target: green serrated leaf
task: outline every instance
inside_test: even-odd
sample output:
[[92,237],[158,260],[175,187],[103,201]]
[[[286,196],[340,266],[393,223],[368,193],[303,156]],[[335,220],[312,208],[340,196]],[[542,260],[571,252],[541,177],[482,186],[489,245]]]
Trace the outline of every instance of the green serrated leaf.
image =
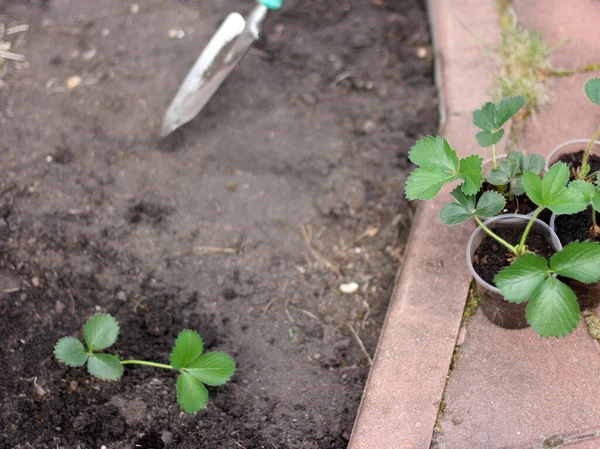
[[502,211],[506,204],[506,200],[502,195],[497,192],[493,191],[485,191],[481,196],[477,203],[476,210],[475,214],[480,217],[485,218],[493,217]]
[[87,360],[88,356],[85,347],[78,339],[71,337],[64,337],[59,340],[55,346],[54,352],[56,357],[65,364],[74,367],[83,366]]
[[420,167],[411,172],[406,182],[405,193],[407,199],[412,200],[418,199],[425,200],[434,198],[445,184],[459,178],[455,175],[448,174],[444,169],[437,167],[426,166],[428,167]]
[[565,188],[564,190],[547,202],[546,207],[557,215],[570,214],[574,214],[582,211],[587,207],[587,203],[583,199],[582,195],[577,191]]
[[569,180],[569,170],[567,165],[561,162],[553,164],[553,165],[543,177],[542,182],[542,190],[545,201],[549,201],[553,197],[559,194],[566,186]]
[[489,147],[498,143],[502,138],[504,134],[504,128],[499,130],[495,132],[481,131],[476,134],[476,139],[479,145],[483,147]]
[[538,206],[548,208],[557,215],[564,214],[572,214],[584,210],[587,205],[579,191],[565,187],[568,181],[569,175],[568,167],[563,163],[555,163],[549,170],[541,180],[538,175],[530,171],[524,173],[522,180],[524,189],[529,198]]
[[89,354],[87,367],[90,374],[102,380],[117,380],[123,375],[123,367],[118,359],[114,356],[107,354],[95,353],[93,354]]
[[208,400],[208,392],[205,386],[197,379],[187,372],[182,372],[178,377],[176,386],[177,390],[177,396],[178,402],[183,410],[190,414],[206,407]]
[[486,131],[489,133],[493,133],[496,129],[495,123],[496,105],[491,102],[486,102],[482,108],[473,112],[473,124],[484,131]]
[[586,283],[596,282],[600,280],[600,243],[587,241],[585,242],[573,242],[567,245],[559,252],[553,255],[550,260],[550,268],[559,275],[570,278]]
[[589,100],[593,103],[600,106],[600,78],[591,78],[585,83],[584,90]]
[[440,221],[444,224],[451,226],[460,224],[466,221],[470,218],[474,216],[474,209],[469,208],[455,202],[446,204],[441,210],[440,213]]
[[523,173],[522,181],[523,187],[527,195],[536,205],[540,206],[545,202],[544,200],[542,188],[542,179],[536,174],[530,171]]
[[233,375],[235,371],[235,362],[228,354],[221,352],[211,352],[202,355],[188,366],[186,369],[193,377],[207,385],[214,386],[224,385]]
[[496,129],[500,128],[502,126],[520,110],[525,105],[526,101],[523,96],[515,96],[513,97],[503,98],[496,107],[495,122],[494,124]]
[[459,177],[464,180],[462,187],[462,191],[467,195],[475,195],[480,189],[483,181],[482,162],[482,158],[476,155],[472,155],[460,160],[458,174]]
[[451,196],[460,204],[464,206],[468,209],[473,210],[475,209],[476,197],[475,195],[466,195],[462,190],[461,186],[456,186],[451,193]]
[[565,336],[575,329],[579,320],[579,307],[576,296],[570,288],[559,280],[549,276],[543,283],[532,299],[527,305],[526,312],[527,319],[532,329],[539,335],[545,337],[554,337]]
[[589,182],[582,180],[576,180],[569,183],[568,187],[579,192],[582,196],[584,201],[588,204],[592,202],[592,199],[596,193],[596,187]]
[[170,357],[171,365],[174,369],[180,369],[186,366],[198,358],[202,354],[203,348],[203,340],[197,332],[190,330],[183,330],[179,334]]
[[115,318],[107,314],[98,314],[88,320],[84,327],[84,338],[89,351],[102,350],[114,344],[119,334],[119,326]]
[[458,157],[456,153],[451,147],[446,139],[438,136],[427,136],[418,140],[409,153],[409,157],[410,161],[417,165],[422,167],[429,166],[437,167],[455,173],[458,169]]
[[486,181],[490,184],[497,186],[507,185],[511,181],[508,175],[499,167],[491,170],[486,177]]
[[524,156],[521,152],[517,151],[510,151],[507,155],[506,160],[510,160],[514,161],[519,169],[522,169],[522,165]]
[[501,291],[506,300],[510,302],[519,303],[530,300],[536,293],[544,281],[548,276],[548,263],[543,257],[531,254],[527,254],[518,258],[509,266],[505,268],[496,275],[494,282]]
[[531,171],[536,174],[540,174],[544,170],[545,166],[545,159],[541,156],[537,154],[528,154],[523,157],[521,165],[521,172]]

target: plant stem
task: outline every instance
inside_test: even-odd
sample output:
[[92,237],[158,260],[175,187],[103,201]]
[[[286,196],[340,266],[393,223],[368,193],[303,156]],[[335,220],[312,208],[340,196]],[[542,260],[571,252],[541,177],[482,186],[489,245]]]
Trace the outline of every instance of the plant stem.
[[596,215],[596,211],[592,208],[592,214],[593,228],[597,229],[598,228],[597,223]]
[[493,144],[491,148],[492,148],[492,160],[494,170],[496,168],[497,168],[496,158],[495,153],[495,144]]
[[525,252],[526,244],[525,246],[526,239],[536,218],[541,212],[544,208],[545,207],[538,207],[533,214],[526,227],[519,244],[517,247],[518,254],[516,255],[520,255]]
[[497,241],[510,250],[513,254],[517,255],[517,249],[515,246],[511,245],[507,242],[495,234],[488,228],[484,225],[482,221],[477,216],[473,216],[475,220],[481,228],[491,237]]
[[123,365],[132,364],[136,364],[166,369],[174,369],[173,367],[169,365],[152,362],[139,360],[125,360],[120,362],[122,366]]
[[593,145],[600,135],[600,127],[599,127],[590,141],[587,146],[585,150],[582,162],[581,169],[581,173],[585,173],[585,168],[586,170],[589,154]]

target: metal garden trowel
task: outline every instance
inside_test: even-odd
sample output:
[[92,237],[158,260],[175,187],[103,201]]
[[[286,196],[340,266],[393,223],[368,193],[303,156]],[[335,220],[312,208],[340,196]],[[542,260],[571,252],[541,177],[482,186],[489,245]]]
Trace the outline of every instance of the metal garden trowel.
[[250,14],[246,20],[238,13],[229,14],[200,55],[187,75],[167,110],[164,117],[161,130],[161,137],[165,137],[173,131],[191,120],[198,114],[236,65],[248,51],[254,41],[258,39],[261,25],[269,10],[279,9],[284,0],[257,0],[258,4]]

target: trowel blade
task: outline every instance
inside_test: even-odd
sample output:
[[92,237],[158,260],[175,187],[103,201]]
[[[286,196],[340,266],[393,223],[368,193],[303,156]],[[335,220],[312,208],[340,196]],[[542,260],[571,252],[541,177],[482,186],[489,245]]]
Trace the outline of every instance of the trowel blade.
[[230,14],[219,28],[199,57],[186,77],[172,102],[165,113],[161,130],[161,137],[164,137],[179,127],[193,119],[201,110],[221,84],[249,49],[252,44],[258,37],[258,27],[267,13],[267,7],[260,5],[251,14],[247,21],[240,15],[236,13]]
[[200,55],[188,73],[168,108],[164,117],[161,130],[161,136],[164,137],[182,125],[193,119],[200,111],[226,77],[233,67],[226,66],[216,67],[215,62],[219,61],[219,55],[231,48],[231,44],[241,35],[245,27],[245,20],[239,13],[230,13]]

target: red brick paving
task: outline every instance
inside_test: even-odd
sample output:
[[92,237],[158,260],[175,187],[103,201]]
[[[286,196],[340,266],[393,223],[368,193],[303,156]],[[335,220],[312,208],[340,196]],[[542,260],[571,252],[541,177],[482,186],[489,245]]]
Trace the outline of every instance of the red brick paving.
[[596,341],[590,338],[583,321],[574,333],[563,339],[542,339],[529,330],[506,330],[493,325],[479,312],[468,325],[466,342],[459,350],[459,357],[451,376],[445,397],[445,410],[442,426],[447,449],[482,448],[488,449],[503,448],[525,449],[541,446],[544,440],[555,435],[584,435],[600,432],[600,408],[598,400],[600,389],[600,350]]
[[569,43],[559,47],[552,55],[551,61],[556,67],[571,68],[600,63],[600,36],[598,30],[598,17],[600,17],[600,2],[596,0],[514,0],[513,3],[518,16],[521,22],[525,27],[541,32],[546,42],[551,46],[555,46],[565,39],[570,39]]

